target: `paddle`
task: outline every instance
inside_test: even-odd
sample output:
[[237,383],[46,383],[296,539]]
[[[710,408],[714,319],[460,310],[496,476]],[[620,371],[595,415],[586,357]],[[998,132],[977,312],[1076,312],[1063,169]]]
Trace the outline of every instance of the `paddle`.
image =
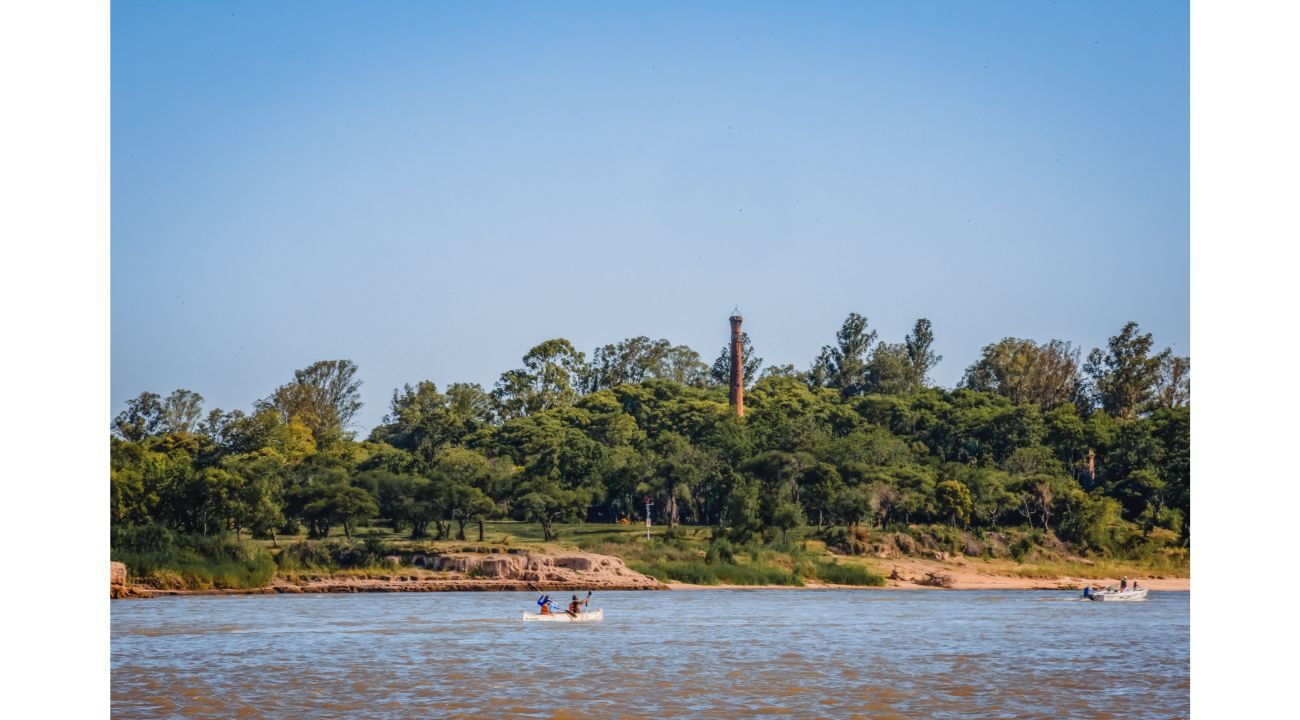
[[593,591],[589,590],[587,595],[582,602],[582,606],[587,607],[592,596],[592,592]]
[[[546,593],[541,590],[531,582],[527,582],[527,587],[534,592],[545,597],[549,597]],[[540,611],[540,605],[539,607],[539,613]]]

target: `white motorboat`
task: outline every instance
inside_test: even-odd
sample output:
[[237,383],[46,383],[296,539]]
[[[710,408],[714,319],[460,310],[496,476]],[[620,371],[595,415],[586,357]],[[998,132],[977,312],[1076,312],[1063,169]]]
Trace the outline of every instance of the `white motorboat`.
[[1130,589],[1121,590],[1116,587],[1109,587],[1099,591],[1093,591],[1085,594],[1085,598],[1094,601],[1136,601],[1145,600],[1148,592],[1148,588]]
[[570,615],[564,612],[555,612],[547,614],[535,613],[525,613],[521,616],[523,621],[546,622],[590,622],[601,621],[603,618],[603,609],[599,609],[592,611],[579,613],[576,615]]

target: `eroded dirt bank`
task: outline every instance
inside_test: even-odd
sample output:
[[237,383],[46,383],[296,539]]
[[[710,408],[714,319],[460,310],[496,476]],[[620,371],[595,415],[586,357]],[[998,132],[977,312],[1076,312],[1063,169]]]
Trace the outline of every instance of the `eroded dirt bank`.
[[385,558],[390,571],[381,573],[345,571],[331,574],[289,573],[277,575],[267,587],[240,589],[204,589],[164,588],[129,582],[125,567],[113,562],[110,573],[110,591],[113,598],[195,595],[352,592],[517,591],[539,589],[549,591],[576,590],[661,590],[667,587],[656,579],[631,570],[619,558],[591,553],[576,552],[552,554],[534,553],[478,553],[458,552]]

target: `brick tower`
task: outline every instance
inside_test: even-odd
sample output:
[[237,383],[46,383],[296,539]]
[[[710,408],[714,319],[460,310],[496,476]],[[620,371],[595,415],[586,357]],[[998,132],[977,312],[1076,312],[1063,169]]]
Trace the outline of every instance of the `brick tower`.
[[743,416],[744,412],[743,389],[744,385],[742,347],[742,335],[741,326],[743,319],[737,307],[729,319],[731,327],[731,356],[729,388],[729,403],[734,406],[738,416]]

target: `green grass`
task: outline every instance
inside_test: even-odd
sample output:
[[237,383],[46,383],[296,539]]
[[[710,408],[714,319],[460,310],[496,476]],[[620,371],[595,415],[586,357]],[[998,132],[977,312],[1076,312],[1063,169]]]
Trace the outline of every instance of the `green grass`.
[[1026,563],[1015,568],[1014,575],[1029,578],[1051,578],[1065,576],[1094,579],[1128,576],[1160,576],[1187,577],[1190,569],[1186,557],[1175,555],[1167,556],[1157,555],[1151,557],[1132,559],[1100,559],[1091,561],[1067,560]]
[[125,564],[129,575],[138,581],[163,589],[242,589],[263,587],[270,583],[276,568],[271,555],[263,548],[253,543],[226,536],[169,536],[164,541],[147,546],[124,547],[113,551],[112,558]]
[[812,578],[825,583],[843,585],[866,586],[884,586],[886,582],[885,578],[862,565],[834,562],[816,562],[811,565],[809,575]]

